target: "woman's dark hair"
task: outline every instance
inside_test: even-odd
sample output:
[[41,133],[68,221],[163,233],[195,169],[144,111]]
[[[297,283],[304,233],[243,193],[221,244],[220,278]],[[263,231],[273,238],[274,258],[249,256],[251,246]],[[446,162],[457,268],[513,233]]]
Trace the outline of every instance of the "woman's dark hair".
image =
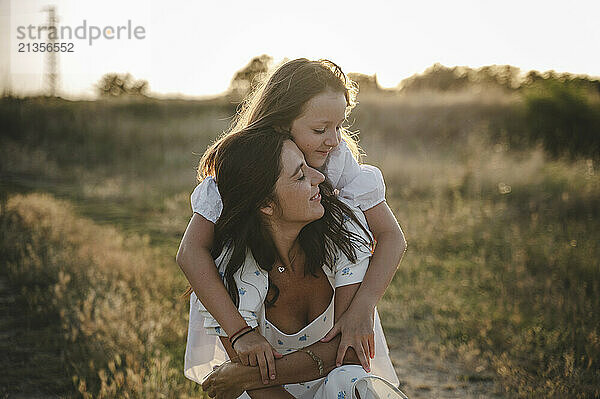
[[[257,263],[262,269],[269,271],[276,265],[279,258],[271,233],[260,209],[270,202],[277,204],[275,186],[281,172],[281,156],[283,144],[286,140],[291,140],[291,136],[273,131],[272,128],[242,130],[223,139],[215,149],[214,165],[215,169],[215,177],[223,203],[223,210],[216,224],[212,254],[215,259],[225,250],[231,251],[231,255],[226,266],[223,278],[229,294],[236,306],[239,304],[238,290],[233,275],[245,262],[247,250],[250,250]],[[333,269],[336,258],[335,253],[340,249],[352,262],[356,262],[355,245],[364,245],[368,248],[372,248],[373,243],[348,230],[343,223],[349,218],[359,224],[368,237],[368,232],[349,208],[336,197],[330,184],[325,180],[320,186],[321,202],[325,210],[323,217],[306,225],[300,232],[297,240],[300,248],[305,256],[305,274],[315,274],[324,264]],[[278,289],[274,286],[276,294],[266,305],[274,304],[278,296]]]
[[[202,181],[205,177],[214,175],[214,161],[216,146],[229,135],[245,130],[258,130],[266,128],[273,128],[277,131],[290,131],[292,122],[302,114],[305,104],[315,96],[328,90],[344,94],[346,101],[346,115],[356,104],[356,96],[358,92],[357,84],[347,77],[339,66],[328,60],[313,61],[303,58],[286,62],[273,71],[242,104],[229,130],[205,152],[198,166],[197,175],[198,181]],[[360,149],[350,133],[342,129],[341,136],[358,160]]]

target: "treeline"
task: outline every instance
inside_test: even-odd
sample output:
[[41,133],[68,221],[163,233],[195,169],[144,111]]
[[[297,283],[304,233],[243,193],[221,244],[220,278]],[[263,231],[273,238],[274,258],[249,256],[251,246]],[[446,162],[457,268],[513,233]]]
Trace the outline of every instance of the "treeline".
[[[474,69],[466,66],[448,67],[437,63],[420,73],[403,80],[395,89],[382,89],[377,80],[377,76],[354,73],[347,74],[360,87],[359,101],[370,102],[382,95],[418,96],[424,93],[435,96],[441,93],[470,92],[476,96],[483,93],[496,92],[513,95],[521,99],[515,107],[513,124],[518,124],[520,128],[508,130],[503,138],[513,147],[525,147],[541,145],[551,157],[567,156],[571,158],[582,157],[600,159],[600,80],[589,76],[566,73],[529,71],[525,72],[511,65],[492,65]],[[177,108],[185,109],[189,116],[193,111],[187,107],[163,107],[156,104],[157,100],[148,97],[149,86],[146,80],[136,80],[129,74],[110,73],[104,76],[95,87],[100,99],[121,99],[120,107],[139,114],[158,116],[154,112],[157,107],[164,111],[172,112]],[[242,101],[263,78],[273,66],[273,58],[264,54],[254,58],[234,74],[227,92],[220,98],[212,101],[221,108],[229,108],[233,114],[235,105]],[[4,118],[0,114],[0,122],[9,129],[15,118]],[[377,94],[368,99],[365,94]]]
[[464,66],[447,67],[437,62],[420,74],[416,74],[401,81],[396,90],[406,93],[424,91],[454,91],[478,88],[491,89],[500,89],[509,91],[526,89],[551,82],[586,91],[590,94],[600,94],[600,80],[584,75],[577,75],[569,73],[558,73],[554,71],[539,72],[535,70],[524,72],[519,68],[511,65],[491,65],[475,69]]
[[[523,121],[524,125],[522,130],[507,132],[506,139],[514,146],[532,146],[540,144],[550,156],[557,158],[562,156],[596,158],[600,158],[600,80],[588,76],[566,73],[529,71],[524,74],[519,68],[509,65],[492,65],[475,69],[463,66],[449,67],[437,63],[420,74],[416,74],[404,80],[392,91],[407,95],[417,95],[424,92],[437,93],[469,91],[481,92],[493,90],[519,95],[523,101],[514,111],[520,115],[514,115]],[[371,91],[384,91],[377,84],[376,76],[359,75],[355,77],[361,87]]]

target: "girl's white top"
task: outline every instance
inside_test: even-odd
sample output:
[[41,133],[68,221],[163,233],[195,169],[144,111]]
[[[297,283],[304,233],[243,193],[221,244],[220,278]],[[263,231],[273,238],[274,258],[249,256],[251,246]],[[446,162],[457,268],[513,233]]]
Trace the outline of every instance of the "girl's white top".
[[[324,168],[325,175],[335,189],[339,190],[339,196],[357,205],[363,212],[377,205],[385,200],[385,184],[381,171],[375,166],[363,164],[359,164],[353,156],[345,141],[341,140],[339,144],[329,155]],[[196,186],[191,195],[192,210],[215,224],[222,211],[223,206],[216,182],[213,178],[209,176]]]
[[[266,319],[264,302],[268,291],[268,273],[259,267],[249,250],[245,262],[234,275],[239,295],[239,304],[238,309],[248,325],[255,327],[280,353],[285,354],[310,345],[323,338],[333,326],[333,299],[326,311],[295,334],[287,335],[279,331]],[[190,315],[184,368],[186,377],[199,383],[212,371],[213,367],[227,360],[228,356],[217,336],[227,336],[216,321],[193,293],[190,299]],[[340,249],[336,254],[333,271],[324,265],[323,270],[333,288],[361,282],[369,265],[372,250],[363,245],[355,245],[357,260],[353,264]],[[375,357],[371,362],[372,374],[384,378],[396,387],[399,382],[389,357],[389,352],[377,310],[375,310]],[[303,384],[289,384],[284,387],[296,397],[329,397],[318,394],[316,390],[329,392],[335,385],[333,380],[324,378]],[[345,225],[348,230],[364,238],[369,236],[352,219],[346,218]],[[215,262],[222,277],[231,252],[225,249]],[[361,366],[352,366],[341,372],[353,371],[353,376],[348,382],[355,383],[365,376]],[[343,199],[345,203],[351,207],[363,226],[367,226],[364,214],[356,206],[352,206],[350,201]],[[334,381],[343,381],[337,376]]]

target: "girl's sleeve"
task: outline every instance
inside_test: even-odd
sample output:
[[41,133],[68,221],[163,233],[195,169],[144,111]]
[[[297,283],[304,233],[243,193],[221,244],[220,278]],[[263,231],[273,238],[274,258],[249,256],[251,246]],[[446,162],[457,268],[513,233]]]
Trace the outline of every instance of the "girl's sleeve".
[[349,218],[346,219],[345,226],[348,230],[361,237],[361,239],[354,243],[356,258],[356,262],[352,262],[340,249],[336,255],[335,270],[335,288],[343,286],[362,282],[368,268],[372,253],[372,248],[365,245],[364,242],[368,243],[370,239],[373,239],[372,235],[369,230],[364,214],[357,207],[351,207],[359,221],[367,230],[367,232],[363,231],[357,223]]
[[385,184],[381,171],[375,166],[363,164],[359,164],[343,139],[338,146],[330,155],[325,170],[327,177],[332,184],[334,188],[339,190],[339,196],[348,200],[360,208],[363,212],[377,205],[385,200]]
[[197,185],[191,195],[191,206],[194,213],[197,213],[213,223],[216,223],[222,211],[223,206],[220,194],[216,182],[212,176],[208,176],[201,183]]
[[340,190],[345,185],[355,178],[360,172],[360,166],[354,157],[346,142],[342,139],[339,144],[329,155],[324,171],[327,178],[334,188]]
[[360,167],[360,173],[353,179],[339,190],[339,196],[349,200],[356,204],[363,212],[374,207],[385,200],[385,192],[386,190],[384,180],[381,171],[376,167],[371,165],[363,164],[358,166]]

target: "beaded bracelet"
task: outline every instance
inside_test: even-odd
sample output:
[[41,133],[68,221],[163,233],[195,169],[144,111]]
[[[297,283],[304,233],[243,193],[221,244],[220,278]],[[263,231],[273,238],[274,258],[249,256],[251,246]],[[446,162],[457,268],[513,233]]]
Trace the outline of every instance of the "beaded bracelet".
[[311,351],[307,349],[296,349],[309,355],[317,364],[319,371],[319,376],[323,376],[324,374],[323,360],[320,358]]
[[255,330],[253,329],[255,328],[248,327],[249,329],[239,334],[232,339],[230,340],[231,344],[232,348],[233,347],[236,341],[243,336]]

